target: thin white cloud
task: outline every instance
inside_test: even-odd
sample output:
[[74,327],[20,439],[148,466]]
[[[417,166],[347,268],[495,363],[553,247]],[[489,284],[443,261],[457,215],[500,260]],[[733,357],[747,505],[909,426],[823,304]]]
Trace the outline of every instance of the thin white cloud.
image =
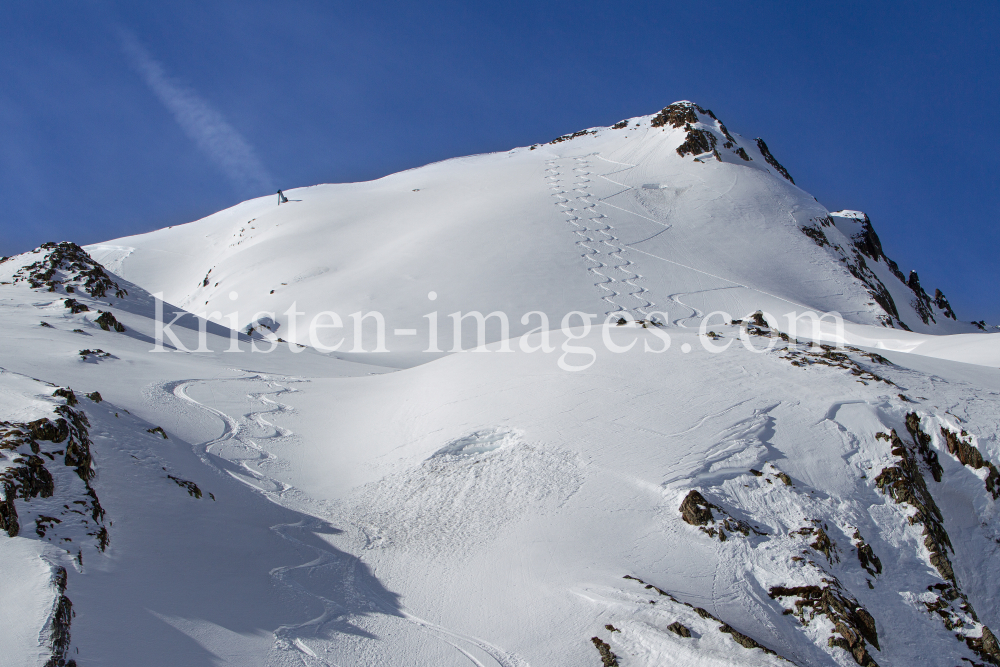
[[225,120],[223,116],[192,89],[170,78],[160,63],[155,60],[132,33],[122,29],[119,33],[123,50],[150,89],[173,115],[177,123],[198,148],[212,160],[238,189],[251,189],[268,190],[273,189],[273,181],[247,140]]

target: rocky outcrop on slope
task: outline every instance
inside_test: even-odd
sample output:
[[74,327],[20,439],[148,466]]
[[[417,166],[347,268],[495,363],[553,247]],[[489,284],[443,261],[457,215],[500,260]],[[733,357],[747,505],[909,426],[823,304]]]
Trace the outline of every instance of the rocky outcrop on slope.
[[904,444],[893,429],[888,435],[878,434],[883,439],[887,439],[892,447],[891,453],[898,458],[896,465],[884,468],[875,479],[876,486],[898,504],[906,504],[916,509],[916,514],[912,516],[911,523],[923,525],[924,544],[930,553],[930,561],[944,579],[955,583],[955,574],[948,556],[948,550],[953,551],[952,544],[943,524],[943,517],[928,489],[912,448],[919,450],[919,445],[915,444],[913,448]]
[[980,451],[972,443],[965,440],[969,435],[963,431],[960,435],[944,427],[941,427],[941,434],[945,441],[948,452],[957,458],[962,464],[970,467],[975,470],[986,468],[988,472],[984,482],[987,490],[995,500],[1000,499],[1000,472],[993,463],[985,459]]
[[766,144],[762,138],[756,138],[756,146],[767,163],[774,168],[787,180],[794,184],[794,180],[787,170],[778,162],[770,152]]
[[76,667],[76,660],[66,658],[70,648],[71,638],[71,624],[74,614],[71,600],[66,596],[67,578],[66,569],[60,566],[53,567],[52,586],[57,590],[52,610],[47,623],[41,634],[42,641],[50,652],[50,656],[45,663],[45,667]]
[[[956,320],[956,316],[945,295],[938,289],[932,299],[921,285],[918,274],[914,270],[907,276],[899,269],[898,265],[885,254],[879,238],[866,214],[856,211],[836,211],[829,217],[818,221],[820,226],[812,224],[801,227],[802,231],[821,246],[828,246],[840,255],[841,261],[852,275],[862,282],[873,299],[886,313],[883,324],[910,330],[902,319],[900,310],[886,286],[871,267],[875,265],[882,266],[912,293],[909,303],[923,324],[930,325],[938,322],[938,317]],[[830,241],[822,228],[835,225],[848,239],[850,244],[846,247]]]
[[[734,642],[745,649],[760,649],[764,654],[774,656],[779,659],[789,662],[788,660],[749,636],[740,632],[727,623],[721,620],[703,608],[679,600],[671,594],[654,585],[646,583],[641,579],[632,575],[624,575],[624,579],[631,580],[643,585],[646,590],[655,592],[660,596],[668,598],[673,604],[682,605],[696,613],[698,617],[720,624],[715,629],[720,633],[728,635]],[[691,634],[690,629],[678,622],[674,622],[666,629],[681,637],[689,638]]]
[[[91,483],[95,476],[87,416],[78,407],[79,400],[70,388],[56,387],[50,394],[65,401],[52,407],[53,416],[23,422],[0,421],[0,488],[4,496],[0,503],[0,528],[10,537],[25,536],[31,526],[37,538],[67,552],[74,560],[77,568],[83,568],[84,546],[88,541],[102,552],[109,546],[109,535],[104,522],[104,510]],[[49,654],[44,667],[75,667],[75,660],[68,657],[71,646],[71,624],[74,616],[73,605],[66,593],[68,577],[66,568],[51,561],[52,605],[44,626],[39,631],[39,641]]]
[[104,298],[109,292],[120,298],[127,296],[127,291],[123,289],[110,276],[101,265],[96,262],[77,244],[70,242],[46,243],[30,253],[23,256],[40,255],[39,259],[17,270],[12,278],[12,283],[26,282],[33,289],[47,288],[51,293],[60,289],[71,294],[81,290],[95,298]]
[[[880,439],[889,440],[893,455],[899,457],[897,464],[883,469],[875,480],[877,487],[892,498],[896,503],[908,505],[917,511],[907,519],[912,524],[923,525],[924,545],[929,553],[929,560],[945,581],[926,587],[934,599],[922,601],[928,612],[939,616],[947,630],[955,632],[957,637],[965,640],[967,646],[983,659],[1000,666],[1000,649],[993,634],[988,627],[980,622],[967,596],[961,589],[948,553],[954,550],[940,510],[926,484],[917,456],[929,460],[924,451],[928,449],[932,438],[921,430],[919,416],[910,412],[906,418],[906,427],[913,437],[913,446],[906,445],[893,429],[889,434],[879,434]],[[940,473],[933,477],[940,482]]]
[[813,585],[789,587],[777,586],[770,588],[769,595],[772,599],[781,600],[791,597],[794,601],[792,608],[787,611],[797,617],[805,627],[818,615],[825,616],[833,625],[837,636],[832,636],[829,641],[830,646],[837,646],[851,654],[857,664],[866,667],[877,667],[877,664],[867,651],[867,643],[879,650],[878,636],[874,618],[853,597],[845,592],[837,578],[823,578],[823,585]]
[[[108,531],[104,525],[104,511],[90,482],[94,477],[87,416],[73,406],[78,402],[71,389],[59,388],[52,395],[66,398],[66,404],[55,408],[56,419],[44,418],[25,423],[0,422],[0,481],[4,494],[0,507],[0,528],[12,537],[21,533],[25,526],[32,523],[38,536],[82,557],[80,536],[89,536],[100,550],[106,549],[109,541]],[[65,474],[67,467],[73,472]]]
[[[689,524],[696,526],[710,537],[715,537],[724,542],[727,538],[726,529],[732,534],[738,533],[746,537],[752,532],[758,535],[763,534],[746,522],[735,518],[718,505],[709,503],[699,491],[691,490],[681,503],[679,510],[684,521]],[[713,508],[722,515],[717,524],[716,520],[712,512]]]
[[[684,129],[686,133],[684,141],[676,148],[676,152],[682,157],[689,155],[698,156],[711,153],[717,161],[723,161],[720,149],[731,151],[733,155],[746,162],[751,162],[753,158],[712,111],[688,101],[679,101],[665,107],[651,118],[650,125],[654,128],[663,128]],[[758,139],[757,146],[765,160],[789,181],[794,182],[788,172],[773,157],[762,140]]]

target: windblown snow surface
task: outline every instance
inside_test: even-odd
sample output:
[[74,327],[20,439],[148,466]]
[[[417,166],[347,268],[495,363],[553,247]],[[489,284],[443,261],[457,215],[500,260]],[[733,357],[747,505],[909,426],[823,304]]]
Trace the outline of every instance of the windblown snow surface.
[[[314,186],[244,203],[188,225],[91,246],[51,244],[0,263],[0,530],[0,654],[4,665],[536,665],[999,665],[1000,558],[1000,335],[957,320],[944,294],[930,294],[886,257],[866,215],[852,211],[829,212],[798,187],[762,141],[745,140],[697,105],[676,102],[661,112],[508,152],[450,160],[366,183]],[[507,313],[508,331],[493,316],[479,335],[471,317],[456,335],[450,313]],[[384,318],[386,352],[375,352],[375,316],[355,331],[353,315],[374,311]],[[785,313],[842,313],[845,327],[803,320],[795,329]],[[176,321],[162,347],[156,345],[158,308]],[[310,331],[303,323],[324,310],[343,324]]]

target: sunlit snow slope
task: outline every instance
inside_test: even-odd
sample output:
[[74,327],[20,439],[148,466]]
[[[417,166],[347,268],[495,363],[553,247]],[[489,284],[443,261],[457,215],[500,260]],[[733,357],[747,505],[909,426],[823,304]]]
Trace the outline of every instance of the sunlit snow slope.
[[[887,257],[864,214],[841,212],[833,215],[796,185],[763,144],[732,134],[708,111],[681,101],[656,114],[559,138],[548,144],[444,161],[369,182],[308,187],[288,191],[289,203],[279,205],[276,195],[253,200],[189,224],[89,247],[94,257],[125,278],[192,312],[239,312],[239,327],[265,316],[277,320],[276,336],[308,344],[305,328],[290,331],[287,310],[294,303],[307,317],[329,309],[343,317],[377,308],[387,319],[390,351],[422,350],[428,347],[426,312],[503,311],[509,315],[512,336],[528,330],[519,317],[539,309],[557,321],[573,309],[600,315],[626,309],[638,318],[659,311],[658,320],[684,326],[700,314],[722,309],[736,318],[759,309],[780,316],[792,310],[836,311],[857,324],[892,326],[936,334],[977,331],[971,324],[955,322],[943,294],[935,303],[915,281],[910,288]],[[318,340],[331,341],[346,335],[345,350],[352,346],[350,320],[344,332],[325,330]],[[444,319],[440,328],[441,349],[451,348],[451,320]],[[418,336],[393,336],[395,328],[418,329]],[[463,348],[476,344],[471,327],[463,336]],[[488,340],[502,335],[491,319]]]
[[[1000,337],[956,320],[943,294],[930,294],[886,257],[866,215],[853,211],[828,212],[798,187],[761,141],[745,141],[695,104],[677,103],[656,114],[505,153],[455,159],[367,183],[297,189],[279,206],[275,197],[251,201],[188,225],[89,247],[54,242],[0,263],[0,663],[26,667],[145,666],[256,666],[639,667],[1000,665],[1000,361]],[[485,346],[468,326],[453,353],[449,313],[507,313],[511,339],[491,319]],[[352,312],[383,314],[389,352],[373,354],[370,340],[352,341]],[[785,312],[838,310],[849,321],[840,332],[827,320],[800,336],[783,331]],[[345,325],[313,340],[301,324],[322,311],[337,312]],[[157,346],[158,308],[172,321],[174,311],[221,315],[212,324],[186,313]],[[591,327],[559,325],[572,309],[603,316]],[[519,317],[534,309],[549,314],[551,331],[531,331],[541,319]],[[424,354],[437,312],[440,352]],[[318,348],[346,339],[332,355]]]

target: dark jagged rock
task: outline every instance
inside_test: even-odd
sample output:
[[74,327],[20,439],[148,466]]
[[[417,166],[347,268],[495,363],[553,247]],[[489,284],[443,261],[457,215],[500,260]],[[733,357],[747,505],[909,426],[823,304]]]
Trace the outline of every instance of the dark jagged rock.
[[901,282],[905,282],[905,278],[897,264],[886,256],[881,245],[880,239],[874,230],[869,217],[865,214],[863,220],[856,220],[861,226],[861,231],[851,236],[855,248],[874,262],[884,261],[891,271]]
[[96,391],[84,395],[89,399],[96,403],[100,403],[103,399],[100,393]]
[[176,477],[168,474],[167,477],[178,485],[186,490],[189,494],[191,496],[198,499],[202,499],[202,490],[193,482]]
[[1000,665],[1000,644],[997,639],[987,626],[983,626],[982,634],[980,638],[965,637],[967,646],[981,657],[994,665]]
[[75,667],[75,660],[67,660],[66,656],[69,651],[71,638],[70,633],[71,622],[74,615],[71,602],[65,594],[67,583],[67,574],[65,568],[60,566],[53,569],[52,584],[57,592],[57,598],[47,623],[42,633],[46,640],[50,652],[50,656],[44,667]]
[[900,320],[898,309],[889,291],[874,272],[868,267],[866,259],[876,263],[883,261],[893,274],[901,281],[905,283],[905,278],[896,264],[884,254],[880,241],[867,215],[863,213],[863,219],[853,216],[848,217],[861,226],[861,230],[851,235],[852,244],[851,253],[845,258],[846,266],[850,273],[864,285],[872,298],[885,312],[889,319],[883,323],[892,326],[908,327]]
[[939,310],[941,310],[944,316],[957,321],[957,319],[947,299],[940,289],[935,289],[934,303]]
[[887,257],[867,215],[862,218],[852,217],[861,226],[861,230],[851,236],[855,256],[848,261],[848,267],[852,274],[864,283],[875,300],[893,319],[894,323],[905,327],[900,319],[897,307],[882,282],[868,269],[865,258],[876,263],[883,262],[895,276],[913,292],[914,296],[911,304],[924,324],[936,323],[932,308],[932,304],[937,306],[944,316],[955,319],[955,315],[943,294],[938,290],[933,301],[921,287],[917,273],[912,271],[909,276],[905,276],[894,261]]
[[582,130],[571,134],[565,135],[558,137],[548,143],[553,144],[559,143],[570,140],[590,134],[596,134],[596,131]]
[[691,637],[691,630],[679,622],[676,621],[667,626],[667,630],[672,632],[682,637],[688,638]]
[[35,455],[27,455],[13,460],[14,466],[4,471],[2,477],[13,484],[14,495],[26,501],[40,496],[44,498],[51,497],[54,491],[54,483],[51,473],[46,469],[44,459]]
[[[675,151],[682,157],[689,154],[696,155],[714,151],[717,141],[713,133],[686,125],[687,132],[687,136],[685,140]],[[721,161],[721,157],[716,153],[716,158]]]
[[69,309],[71,313],[76,314],[84,312],[88,312],[90,308],[84,304],[79,303],[76,299],[68,298],[64,300],[64,306]]
[[924,526],[924,543],[930,553],[930,561],[944,579],[956,585],[955,573],[947,554],[948,550],[954,550],[943,524],[943,517],[928,489],[913,453],[892,430],[888,436],[892,447],[892,453],[899,457],[897,465],[885,468],[875,479],[877,487],[892,498],[896,503],[910,505],[918,512],[908,520],[912,523],[918,523]]
[[697,111],[707,115],[707,112],[699,106],[691,102],[683,101],[681,102],[676,102],[663,108],[657,115],[652,118],[650,123],[652,127],[661,127],[665,125],[675,128],[679,128],[691,123],[695,123],[699,122]]
[[[710,537],[718,537],[720,541],[726,541],[727,537],[726,530],[748,537],[752,531],[757,535],[766,534],[751,526],[747,522],[734,518],[722,508],[709,502],[696,490],[691,490],[682,502],[679,509],[684,521],[692,525],[699,526],[700,530]],[[720,524],[716,526],[716,520],[712,513],[713,508],[721,514]]]
[[964,441],[960,435],[942,427],[941,433],[945,440],[948,451],[959,460],[962,464],[976,469],[987,468],[989,472],[985,481],[986,488],[991,494],[995,500],[1000,499],[1000,472],[993,463],[985,459],[977,448]]
[[609,644],[603,641],[598,637],[594,636],[591,640],[601,657],[603,667],[618,667],[617,656],[612,652]]
[[837,554],[835,545],[823,528],[817,527],[816,532],[816,540],[810,544],[811,548],[824,555],[830,563],[839,562],[839,558]]
[[715,520],[711,510],[715,506],[710,503],[696,490],[691,490],[682,502],[679,509],[684,521],[692,525],[699,526],[704,526]]
[[825,233],[819,226],[813,225],[808,225],[801,228],[802,232],[813,240],[818,246],[822,247],[831,245]]
[[920,284],[918,275],[916,271],[911,271],[906,282],[907,286],[913,291],[915,297],[911,304],[925,325],[936,321],[933,315],[930,298]]
[[9,537],[15,537],[19,534],[20,528],[19,519],[16,507],[14,501],[16,494],[16,487],[9,481],[3,482],[4,498],[0,505],[0,529],[2,529],[7,533]]
[[749,316],[748,322],[756,326],[764,328],[769,328],[769,325],[765,319],[762,311],[758,310]]
[[880,561],[869,544],[865,543],[860,533],[856,529],[853,538],[854,539],[859,561],[861,565],[870,575],[875,576],[882,573],[882,565]]
[[98,311],[101,315],[94,321],[99,327],[105,331],[111,331],[112,329],[117,332],[122,333],[126,331],[126,328],[121,323],[117,321],[113,314],[109,311]]
[[786,598],[796,598],[793,605],[792,613],[806,626],[818,614],[824,615],[834,626],[836,634],[829,638],[829,645],[839,647],[851,654],[857,664],[867,667],[877,667],[877,664],[868,653],[866,643],[880,650],[875,622],[871,615],[852,597],[847,594],[835,579],[824,579],[825,586],[811,585],[790,587],[776,586],[769,589],[769,596],[773,599]]
[[768,654],[777,655],[774,651],[760,644],[752,638],[739,632],[727,624],[724,623],[718,628],[720,632],[728,634],[739,644],[745,648],[750,649],[760,649]]
[[778,171],[781,175],[789,181],[794,184],[794,180],[789,173],[773,156],[770,152],[766,144],[762,138],[757,138],[755,141],[762,156],[768,164]]
[[153,434],[159,434],[164,439],[169,439],[162,427],[157,426],[146,430],[147,432]]
[[66,400],[66,405],[73,406],[79,402],[71,388],[59,388],[54,391],[52,395],[61,397]]
[[922,431],[920,427],[920,417],[915,413],[907,413],[905,425],[913,440],[918,452],[932,475],[933,479],[937,482],[941,481],[943,470],[938,459],[938,454],[930,447],[932,440],[930,436]]
[[[57,524],[82,522],[102,550],[107,546],[108,536],[103,524],[104,511],[91,484],[94,475],[87,419],[84,414],[70,407],[76,400],[70,389],[60,389],[53,394],[67,397],[67,404],[55,407],[56,419],[43,418],[27,423],[0,422],[0,455],[8,464],[0,474],[0,487],[4,492],[4,498],[0,503],[0,527],[10,536],[16,536],[20,530],[20,519],[16,501],[29,503],[33,498],[51,498],[60,491],[44,457],[57,462],[57,455],[63,455],[63,464],[73,469],[84,484],[85,499],[74,500],[81,510],[89,508],[89,520],[79,511],[64,505],[65,511],[58,511],[59,516],[38,515],[34,520],[37,534],[42,537]],[[43,448],[44,443],[58,445],[59,449],[50,446]]]
[[627,120],[623,120],[611,126],[611,129],[617,130],[626,128],[628,126],[628,122]]

